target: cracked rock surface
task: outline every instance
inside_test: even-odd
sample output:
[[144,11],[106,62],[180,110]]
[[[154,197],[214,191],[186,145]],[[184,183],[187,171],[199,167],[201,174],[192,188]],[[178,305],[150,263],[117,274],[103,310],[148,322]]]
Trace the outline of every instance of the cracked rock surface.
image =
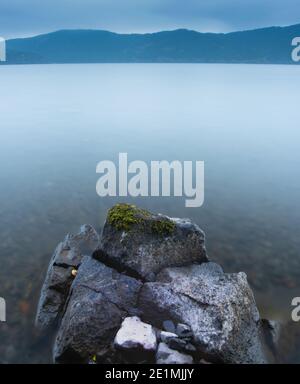
[[129,315],[137,312],[135,308],[137,301],[138,293],[141,287],[141,283],[134,279],[125,275],[121,274],[88,256],[84,259],[72,286],[67,308],[60,326],[54,347],[54,360],[57,362],[83,362],[87,360],[90,355],[96,354],[98,350],[109,344],[114,337],[121,324],[123,319]]
[[93,227],[89,225],[82,225],[77,235],[67,235],[63,241],[58,245],[51,259],[39,301],[35,323],[38,328],[43,331],[47,330],[58,322],[64,306],[68,297],[70,288],[74,277],[72,274],[73,269],[77,270],[81,263],[84,254],[92,254],[99,244],[99,236]]
[[[36,318],[37,327],[45,330],[57,324],[57,331],[53,351],[53,360],[58,363],[99,363],[156,362],[163,364],[191,364],[203,361],[229,363],[266,363],[264,328],[257,309],[253,295],[244,273],[225,274],[220,266],[208,261],[205,250],[204,233],[194,224],[188,220],[174,219],[146,213],[146,222],[125,230],[107,219],[100,242],[98,234],[91,226],[84,225],[76,236],[69,235],[58,246],[51,260],[41,295]],[[156,231],[162,220],[167,231]]]
[[260,337],[260,319],[253,295],[244,273],[232,274],[224,274],[221,267],[214,263],[203,263],[205,264],[179,268],[169,268],[162,271],[155,282],[144,284],[139,299],[139,304],[144,319],[160,327],[165,319],[171,319],[175,322],[188,324],[193,332],[195,345],[200,351],[214,360],[229,363],[265,363],[266,359]]

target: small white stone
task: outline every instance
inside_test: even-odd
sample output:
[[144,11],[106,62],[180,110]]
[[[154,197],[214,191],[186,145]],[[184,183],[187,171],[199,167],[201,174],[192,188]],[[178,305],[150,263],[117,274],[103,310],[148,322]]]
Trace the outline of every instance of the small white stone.
[[157,347],[157,341],[156,334],[152,326],[148,324],[142,322],[137,316],[125,318],[122,324],[120,329],[117,334],[114,341],[116,348],[123,349],[142,349],[146,351],[155,351]]
[[73,271],[71,273],[73,277],[76,277],[78,272],[75,268],[71,270]]

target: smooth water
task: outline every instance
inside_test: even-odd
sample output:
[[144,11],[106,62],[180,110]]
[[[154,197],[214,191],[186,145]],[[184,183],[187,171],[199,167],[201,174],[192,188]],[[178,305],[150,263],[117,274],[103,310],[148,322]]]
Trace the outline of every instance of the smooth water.
[[164,65],[154,64],[111,65],[0,66],[0,263],[0,296],[5,298],[7,303],[7,324],[0,323],[0,362],[50,362],[50,347],[36,335],[33,322],[39,292],[52,251],[67,232],[75,232],[82,223],[91,223],[100,231],[107,210],[117,199],[99,198],[96,194],[96,164],[102,160],[117,160],[119,152],[127,152],[130,160],[205,160],[205,205],[199,209],[184,208],[184,198],[145,198],[134,201],[143,207],[177,217],[190,217],[206,231],[208,252],[211,259],[221,263],[227,272],[246,271],[262,315],[289,322],[292,298],[300,295],[300,202],[300,150],[299,100],[300,96],[300,66],[236,65]]

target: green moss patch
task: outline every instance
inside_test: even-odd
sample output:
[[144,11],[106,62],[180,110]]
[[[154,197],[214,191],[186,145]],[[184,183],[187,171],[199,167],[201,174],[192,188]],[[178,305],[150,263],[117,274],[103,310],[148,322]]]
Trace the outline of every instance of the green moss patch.
[[134,225],[143,224],[144,219],[152,215],[148,211],[140,209],[133,205],[127,204],[117,204],[109,210],[108,215],[108,222],[118,230],[123,230],[127,231],[131,229]]
[[126,204],[117,204],[109,210],[108,215],[108,223],[114,227],[118,230],[122,230],[129,231],[135,228],[146,231],[150,229],[150,232],[160,235],[167,235],[173,233],[175,229],[176,224],[167,218],[160,218],[153,215],[149,212],[143,209],[138,208],[134,205]]
[[156,220],[151,224],[151,228],[153,232],[158,234],[161,235],[169,235],[173,233],[175,229],[175,223],[170,220],[166,219],[158,219],[160,220]]

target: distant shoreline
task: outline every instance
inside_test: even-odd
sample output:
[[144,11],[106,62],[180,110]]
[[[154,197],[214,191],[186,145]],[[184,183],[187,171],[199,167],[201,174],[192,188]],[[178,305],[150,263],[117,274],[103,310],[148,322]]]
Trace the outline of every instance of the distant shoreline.
[[259,66],[281,66],[298,67],[300,63],[242,63],[214,62],[210,63],[206,62],[85,62],[81,63],[0,63],[0,67],[11,67],[15,66],[19,67],[26,66],[32,66],[63,65],[61,66],[70,65],[142,65],[140,64],[147,65],[195,65],[228,65]]
[[12,39],[6,41],[7,49],[7,61],[0,64],[4,65],[19,64],[46,64],[123,63],[152,63],[185,64],[189,63],[204,64],[289,64],[296,65],[300,63],[292,60],[293,47],[292,43],[293,39],[300,36],[300,24],[286,27],[272,27],[239,32],[221,33],[204,33],[183,29],[143,34],[119,34],[107,31],[97,30],[63,30],[27,38]]

